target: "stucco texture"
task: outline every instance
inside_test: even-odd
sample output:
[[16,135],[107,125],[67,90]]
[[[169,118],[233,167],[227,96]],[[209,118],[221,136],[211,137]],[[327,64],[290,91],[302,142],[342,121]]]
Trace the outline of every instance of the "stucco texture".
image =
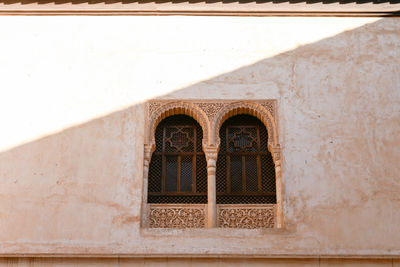
[[[0,138],[0,255],[61,255],[212,256],[348,256],[395,257],[400,255],[400,20],[368,18],[255,18],[205,17],[1,17],[0,42],[0,120],[2,124]],[[255,230],[198,229],[194,230],[161,230],[140,228],[143,164],[143,148],[147,118],[145,114],[145,101],[152,98],[171,99],[277,99],[278,108],[279,142],[282,148],[282,173],[284,193],[284,229]]]

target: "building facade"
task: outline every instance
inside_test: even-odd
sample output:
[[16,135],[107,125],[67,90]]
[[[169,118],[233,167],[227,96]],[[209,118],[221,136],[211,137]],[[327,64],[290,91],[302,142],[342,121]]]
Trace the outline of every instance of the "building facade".
[[[359,12],[358,17],[342,16],[291,17],[273,16],[259,17],[233,16],[192,16],[178,12],[176,16],[0,16],[2,42],[0,46],[1,105],[0,162],[0,266],[358,266],[400,266],[400,62],[400,19],[377,16],[398,7],[396,3],[386,3],[375,10],[376,17],[367,17],[366,12],[349,8],[339,12]],[[4,14],[42,13],[79,12],[79,5],[26,4],[4,3],[1,7]],[[153,3],[163,9],[171,9],[172,3]],[[318,12],[327,6],[320,4]]]

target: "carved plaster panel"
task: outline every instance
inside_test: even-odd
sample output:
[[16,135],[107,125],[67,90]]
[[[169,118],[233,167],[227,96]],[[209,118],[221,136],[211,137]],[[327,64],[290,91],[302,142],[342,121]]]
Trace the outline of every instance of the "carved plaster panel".
[[210,122],[214,120],[214,119],[222,109],[229,105],[229,102],[195,102],[195,104],[201,108],[206,114]]
[[163,204],[157,205],[153,204],[150,205],[149,218],[149,227],[152,228],[204,228],[206,220],[206,206],[204,205],[188,204],[190,205],[181,204],[183,205],[175,204]]
[[270,101],[266,101],[268,102],[261,102],[260,104],[268,110],[274,119],[275,119],[275,107],[276,109],[275,104],[277,102]]
[[242,228],[246,229],[267,228],[274,228],[275,224],[275,204],[255,205],[231,205],[218,205],[218,226],[222,228]]
[[164,103],[165,102],[158,102],[153,101],[149,102],[149,107],[148,105],[149,112],[150,118],[152,114],[153,115],[157,109],[161,107]]

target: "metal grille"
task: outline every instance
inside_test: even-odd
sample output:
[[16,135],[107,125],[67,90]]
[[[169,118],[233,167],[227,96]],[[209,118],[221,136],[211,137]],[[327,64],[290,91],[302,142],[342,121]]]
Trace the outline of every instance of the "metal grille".
[[242,177],[242,157],[240,156],[230,156],[230,188],[232,192],[242,192],[243,190]]
[[232,195],[228,196],[224,195],[218,195],[217,193],[217,203],[220,204],[255,204],[272,203],[276,203],[276,196],[274,195],[268,196],[270,195],[260,196],[254,196],[244,195],[238,196]]
[[162,127],[158,128],[157,127],[155,134],[156,147],[155,152],[160,152],[162,151],[163,137],[163,131]]
[[207,203],[207,173],[205,156],[202,150],[202,130],[199,124],[195,120],[188,116],[182,115],[175,115],[165,119],[158,125],[155,133],[156,143],[156,148],[151,160],[149,168],[148,187],[148,203]]
[[[226,142],[221,141],[220,146],[220,152],[218,155],[216,166],[216,191],[219,192],[226,192],[227,188],[227,178],[226,180],[227,175],[226,156],[224,152],[226,151]],[[220,140],[225,140],[226,138],[226,130],[223,129],[223,126],[220,130]]]
[[271,179],[276,177],[275,176],[275,169],[272,157],[269,153],[269,155],[261,156],[261,171],[262,177],[267,177],[267,179],[262,179],[262,190],[265,192],[275,192],[276,190],[276,184],[275,179]]
[[258,158],[255,156],[246,156],[245,161],[246,188],[244,189],[248,192],[255,192],[259,191],[258,176],[257,162]]
[[193,174],[193,157],[191,156],[182,156],[181,159],[181,168],[180,187],[180,191],[183,192],[192,192]]
[[204,155],[198,155],[196,158],[196,191],[200,193],[203,192],[207,192],[207,165],[206,160]]
[[166,172],[165,177],[165,191],[168,192],[176,192],[177,190],[177,182],[178,166],[177,157],[175,156],[166,156],[165,159]]
[[195,128],[196,132],[196,151],[200,152],[204,151],[201,149],[203,149],[202,145],[203,135],[202,129],[199,124],[198,127]]
[[149,195],[148,199],[148,203],[157,204],[178,204],[176,203],[185,204],[206,204],[207,202],[207,195],[196,195],[176,196],[165,196],[167,195],[161,196]]
[[149,173],[148,178],[149,176],[148,183],[148,188],[149,192],[161,192],[162,184],[162,158],[160,155],[157,155],[153,156],[151,161],[149,165]]
[[226,192],[227,188],[226,169],[226,158],[225,154],[221,154],[221,152],[218,156],[216,167],[216,191],[219,192]]
[[269,152],[268,149],[268,133],[266,127],[259,127],[260,137],[260,152]]
[[217,204],[249,204],[276,203],[275,182],[275,167],[270,153],[268,150],[268,139],[266,127],[255,117],[247,115],[238,115],[227,120],[221,127],[220,132],[221,145],[217,163],[217,175],[216,179],[217,199]]

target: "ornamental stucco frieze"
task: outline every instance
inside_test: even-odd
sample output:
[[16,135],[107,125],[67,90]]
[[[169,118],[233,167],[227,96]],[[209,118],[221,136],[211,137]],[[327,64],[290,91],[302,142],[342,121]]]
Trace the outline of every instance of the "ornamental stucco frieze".
[[245,229],[268,228],[274,228],[275,222],[275,204],[266,204],[264,205],[218,205],[218,226],[222,228],[241,228]]
[[152,228],[204,228],[206,220],[206,209],[205,205],[196,205],[192,204],[188,205],[160,204],[162,205],[150,205],[149,218],[149,227]]

